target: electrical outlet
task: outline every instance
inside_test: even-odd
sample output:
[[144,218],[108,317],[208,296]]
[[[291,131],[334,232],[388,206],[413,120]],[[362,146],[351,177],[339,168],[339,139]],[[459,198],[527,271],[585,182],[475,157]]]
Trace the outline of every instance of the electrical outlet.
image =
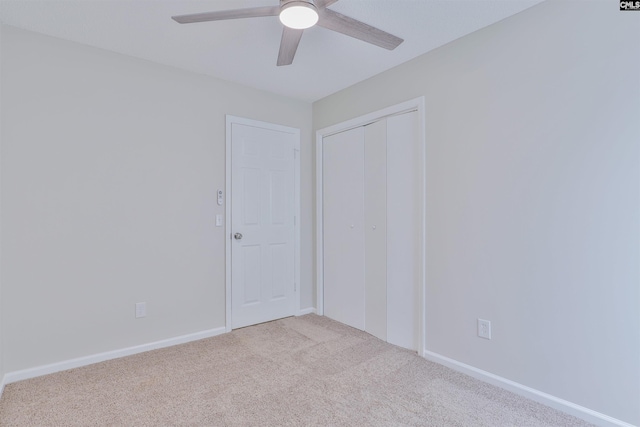
[[138,318],[142,318],[146,316],[146,302],[135,303],[135,317]]
[[486,320],[478,318],[477,320],[478,336],[482,338],[489,339],[490,341],[491,337],[491,322],[488,320]]

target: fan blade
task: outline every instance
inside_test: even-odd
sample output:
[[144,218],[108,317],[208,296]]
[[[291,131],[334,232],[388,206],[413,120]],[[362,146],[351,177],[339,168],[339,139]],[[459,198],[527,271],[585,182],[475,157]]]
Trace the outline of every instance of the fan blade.
[[389,50],[393,50],[405,40],[391,34],[349,17],[333,11],[329,9],[324,9],[320,15],[317,25],[361,40]]
[[171,18],[180,24],[223,20],[257,17],[276,16],[280,13],[280,6],[266,6],[264,7],[259,7],[211,12],[174,16]]
[[337,2],[339,0],[315,0],[315,4],[318,9],[322,9],[327,7]]
[[283,30],[277,64],[277,66],[290,65],[293,61],[295,55],[304,30],[294,29],[285,26]]

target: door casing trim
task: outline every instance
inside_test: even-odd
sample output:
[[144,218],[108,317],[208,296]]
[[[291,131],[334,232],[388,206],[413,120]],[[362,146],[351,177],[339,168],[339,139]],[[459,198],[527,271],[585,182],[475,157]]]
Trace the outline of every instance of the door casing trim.
[[226,172],[224,201],[225,209],[225,326],[226,332],[231,332],[232,328],[231,282],[232,278],[231,269],[231,238],[232,226],[231,222],[232,182],[232,165],[231,161],[232,125],[237,124],[245,125],[283,132],[293,134],[295,139],[294,146],[295,153],[294,162],[294,213],[295,217],[294,230],[294,311],[293,315],[300,315],[300,227],[300,129],[226,114]]
[[316,131],[316,171],[315,176],[316,186],[316,310],[318,315],[324,315],[324,278],[323,273],[324,265],[323,254],[324,250],[323,229],[323,138],[327,136],[369,124],[378,120],[388,117],[412,111],[417,111],[419,123],[419,138],[421,162],[421,198],[420,202],[421,214],[420,252],[419,256],[420,274],[420,282],[418,288],[418,339],[417,346],[419,354],[424,357],[426,340],[425,334],[426,308],[425,294],[426,278],[426,152],[425,125],[425,97],[421,96],[344,122],[321,129]]

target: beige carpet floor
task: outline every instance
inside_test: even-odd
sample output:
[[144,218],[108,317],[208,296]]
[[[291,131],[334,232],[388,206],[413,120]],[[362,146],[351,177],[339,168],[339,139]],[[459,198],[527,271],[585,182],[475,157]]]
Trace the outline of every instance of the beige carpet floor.
[[221,336],[70,370],[8,385],[0,401],[0,426],[6,426],[388,426],[588,426],[580,420],[425,360],[413,352],[388,344],[362,332],[320,316],[308,315],[297,318],[289,318],[237,330]]

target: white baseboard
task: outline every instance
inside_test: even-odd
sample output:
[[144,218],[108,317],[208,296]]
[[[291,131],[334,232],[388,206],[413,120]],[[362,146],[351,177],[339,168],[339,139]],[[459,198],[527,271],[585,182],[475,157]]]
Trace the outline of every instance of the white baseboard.
[[423,357],[429,360],[470,376],[485,382],[499,387],[537,402],[574,416],[596,425],[603,427],[637,427],[628,423],[554,396],[518,383],[471,366],[430,351],[424,350]]
[[4,376],[0,390],[1,391],[5,384],[10,384],[19,381],[53,373],[84,366],[104,361],[132,355],[148,351],[172,346],[215,336],[225,333],[226,331],[225,327],[221,327],[212,329],[140,345],[78,358],[8,373]]
[[1,379],[0,380],[0,398],[2,397],[2,393],[3,393],[6,382],[6,375],[3,375]]
[[301,309],[300,309],[296,315],[296,316],[300,316],[308,314],[315,314],[316,312],[316,308],[312,307],[307,307],[309,308]]

